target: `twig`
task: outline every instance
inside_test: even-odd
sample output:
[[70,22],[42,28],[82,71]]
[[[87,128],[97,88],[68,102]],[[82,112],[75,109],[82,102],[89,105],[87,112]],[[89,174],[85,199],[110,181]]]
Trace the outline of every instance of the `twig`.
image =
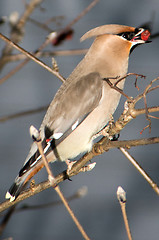
[[[72,49],[68,50],[64,50],[50,51],[43,51],[38,53],[38,57],[48,57],[63,56],[80,55],[86,54],[88,50],[89,49]],[[10,55],[4,56],[3,60],[6,62],[9,62],[23,60],[27,58],[24,54],[14,54]],[[34,55],[34,51],[32,54]]]
[[[57,38],[60,36],[69,29],[70,29],[70,27],[78,21],[93,7],[94,7],[99,0],[95,0],[85,9],[70,23],[67,26],[57,33],[56,38]],[[23,49],[23,52],[20,49],[17,49],[23,53],[28,57],[42,66],[52,73],[57,77],[63,82],[66,80],[61,76],[59,72],[56,72],[54,71],[45,64],[36,58],[31,54]],[[21,20],[17,25],[16,27],[19,29],[21,29],[24,24],[24,23],[29,16],[30,11],[34,9],[33,6],[38,3],[38,4],[43,0],[32,0],[34,4],[30,6],[28,5],[27,4],[27,9],[31,10],[26,13],[28,14],[24,14],[23,18]],[[4,82],[11,76],[21,69],[27,62],[28,64],[29,59],[25,59],[23,63],[19,64],[16,68],[9,72],[6,76],[1,79],[0,80],[0,84]],[[6,40],[8,39],[0,33],[0,38],[2,38],[2,39],[10,44],[9,46],[12,46],[16,48],[16,44],[14,46],[14,39],[11,38],[10,42]],[[11,47],[9,47],[10,51],[7,51],[7,47],[5,50],[4,48],[4,53],[3,55],[4,57],[10,53],[11,51]],[[42,45],[41,49],[37,49],[39,50],[35,52],[35,56],[39,56],[38,55],[44,46]],[[1,68],[1,70],[4,64],[5,66],[5,62],[3,58],[3,56],[1,60],[2,61]],[[48,44],[50,41],[49,37],[46,41]],[[17,41],[15,41],[15,43],[19,42]],[[12,39],[13,41],[13,42],[11,41]],[[3,62],[2,60],[3,59]]]
[[[103,142],[101,141],[106,139],[104,137],[102,140],[97,143],[94,144],[92,151],[86,154],[73,165],[72,168],[69,173],[69,177],[73,177],[79,173],[81,168],[94,157],[101,154],[105,151],[107,151],[112,148],[121,147],[123,146],[124,148],[127,147],[144,145],[144,141],[146,145],[147,144],[152,144],[159,143],[159,138],[153,138],[136,140],[124,141],[120,141],[112,142],[108,140],[106,144],[104,140]],[[27,189],[21,193],[15,201],[11,202],[8,200],[0,204],[0,212],[2,212],[13,205],[39,193],[51,187],[50,183],[49,181],[45,181],[32,187],[32,189]],[[63,172],[57,175],[55,179],[57,184],[58,184],[63,181],[69,178],[67,177],[66,176],[66,171],[63,171]],[[118,146],[115,145],[119,142]],[[107,149],[107,143],[109,144]]]
[[[104,78],[104,79],[109,85],[109,86],[117,91],[122,95],[126,97],[127,99],[131,101],[132,99],[132,98],[128,96],[128,95],[123,92],[123,90],[116,86],[122,81],[126,79],[125,78],[129,77],[130,76],[136,76],[135,86],[136,88],[136,82],[138,77],[145,78],[145,76],[141,74],[131,73],[129,73],[127,74],[126,75],[122,77],[118,76],[115,78]],[[114,79],[118,80],[114,83],[114,84],[109,80]]]
[[11,207],[6,214],[3,219],[1,224],[0,225],[0,236],[1,236],[7,224],[15,210],[16,205],[15,205]]
[[146,180],[157,194],[159,195],[159,189],[156,183],[154,182],[153,181],[149,176],[137,162],[130,154],[127,150],[122,147],[118,149],[126,156],[126,157],[133,165],[140,173]]
[[[18,50],[34,61],[39,64],[39,65],[43,67],[47,70],[53,74],[63,82],[66,80],[60,75],[60,73],[55,71],[44,63],[37,58],[27,51],[25,50],[21,47],[14,43],[9,39],[2,34],[0,32],[0,38],[2,39]],[[24,61],[28,61],[27,59]]]
[[85,15],[100,1],[98,0],[93,0],[79,15],[70,23],[67,25],[65,29],[69,29],[77,22]]
[[117,197],[121,207],[123,217],[126,230],[128,237],[129,240],[132,240],[132,238],[129,225],[126,211],[126,193],[123,189],[123,188],[119,186],[117,190]]
[[[27,21],[27,20],[36,7],[44,0],[30,0],[29,4],[27,4],[26,8],[23,14],[15,25],[12,26],[10,40],[16,43],[20,42],[23,35],[23,33],[24,27]],[[3,56],[8,55],[12,52],[12,46],[10,45],[6,45],[3,50],[2,53],[2,57],[0,63],[0,69],[2,69],[5,64],[5,62],[3,62]]]
[[148,124],[149,132],[150,134],[151,132],[151,120],[148,115],[149,111],[148,113],[148,108],[147,103],[146,96],[144,93],[143,97],[145,106],[145,112],[146,120],[150,123]]
[[[116,81],[115,86],[117,86],[119,82],[120,82],[129,76],[134,76],[135,74],[136,78],[137,81],[138,76],[139,77],[143,78],[147,77],[141,74],[133,73],[129,73],[127,74],[123,77],[119,78],[117,82]],[[136,81],[135,82],[135,87],[136,85]]]
[[[61,205],[63,203],[60,201],[55,201],[57,202],[53,201],[55,202],[45,203],[46,204],[32,205],[24,204],[20,207],[15,210],[15,213],[27,210],[37,210],[45,208],[52,207],[57,205]],[[83,187],[77,190],[77,192],[75,192],[72,196],[68,197],[67,196],[67,200],[68,202],[84,197],[87,193],[87,188],[88,187],[84,186]]]
[[[119,118],[112,126],[109,130],[108,132],[109,136],[112,136],[119,133],[130,121],[139,115],[143,114],[145,113],[145,109],[136,109],[134,108],[136,103],[143,97],[143,94],[141,94],[138,96],[129,103]],[[101,154],[106,151],[108,151],[112,146],[117,148],[117,144],[116,146],[114,145],[118,142],[112,142],[110,145],[110,141],[106,138],[102,138],[99,142],[94,144],[92,151],[86,154],[79,160],[75,163],[69,173],[69,177],[71,177],[78,174],[83,166],[94,157]],[[34,191],[30,190],[27,190],[21,193],[15,201],[11,203],[8,201],[6,201],[0,204],[0,212],[17,203],[46,189],[50,187],[50,183],[49,182],[46,182],[39,184],[34,187]],[[119,146],[118,147],[127,147],[143,145],[145,140],[145,144],[149,144],[158,143],[159,139],[159,138],[150,138],[148,139],[139,139],[137,143],[133,142],[133,140],[126,142],[119,142]],[[57,184],[65,180],[66,178],[66,171],[64,171],[56,177],[56,180]],[[155,112],[159,111],[159,106],[156,107],[148,108],[149,112]],[[145,90],[144,92],[149,90],[153,82],[159,79],[159,77],[155,79],[154,79]]]
[[[112,84],[110,80],[111,79],[113,78],[105,79],[107,78],[103,79],[106,81],[111,88],[116,90],[117,91],[122,95],[124,96],[129,100],[132,98],[130,97],[123,92],[123,90],[117,87],[116,84]],[[119,81],[124,80],[124,78],[123,78]]]
[[2,84],[8,79],[16,73],[24,66],[25,66],[25,64],[30,60],[28,58],[26,59],[21,63],[19,64],[9,72],[3,77],[0,79],[0,84]]
[[[49,105],[47,105],[45,106],[29,110],[23,111],[18,113],[7,115],[0,117],[0,122],[3,122],[17,118],[25,116],[32,114],[35,114],[40,112],[43,111],[47,110],[47,109]],[[133,116],[136,117],[140,115],[145,113],[145,108],[143,109],[135,109],[131,112],[133,112]],[[155,112],[159,112],[159,106],[155,106],[157,107],[152,107],[148,108],[148,112],[150,113]],[[149,117],[151,117],[157,119],[159,118],[149,115]]]
[[[0,84],[4,83],[6,80],[12,76],[24,66],[30,61],[30,58],[29,58],[25,55],[23,53],[23,57],[26,59],[21,63],[19,64],[12,70],[6,75],[2,78],[0,80]],[[47,38],[41,46],[35,51],[34,51],[33,55],[31,52],[32,56],[36,57],[40,56],[40,54],[43,48],[45,48],[48,44],[49,42],[50,44],[50,40]],[[66,80],[64,79],[61,75],[60,79],[62,81]],[[3,58],[4,61],[8,59],[8,61],[10,60],[6,57]],[[23,50],[25,51],[24,48]],[[40,60],[39,61],[40,63]],[[62,80],[61,78],[62,77]]]
[[0,117],[0,122],[3,122],[17,118],[25,116],[32,114],[39,113],[39,112],[47,110],[48,106],[49,105],[41,107],[31,110],[25,111],[24,111],[17,113],[13,114]]
[[[33,11],[43,0],[31,0],[29,4],[27,4],[25,12],[23,14],[15,26],[12,26],[11,35],[10,40],[16,44],[17,43],[21,40],[23,34],[22,34],[24,26],[27,20]],[[12,48],[10,44],[9,45],[7,44],[3,50],[3,53],[0,62],[0,69],[4,68],[2,67],[10,60],[5,56],[7,56],[12,52]],[[28,63],[29,59],[27,57],[27,59],[18,65],[6,75],[1,79],[0,80],[0,84],[4,83],[5,81],[18,71],[27,63]],[[39,50],[43,48],[45,45],[43,44]],[[38,50],[36,53],[37,54]]]
[[74,214],[67,201],[60,189],[60,188],[57,184],[56,186],[56,181],[52,173],[51,168],[50,168],[47,160],[44,153],[42,145],[39,131],[32,126],[30,128],[31,135],[35,141],[37,145],[42,158],[45,165],[45,167],[48,173],[48,178],[50,182],[51,186],[53,186],[55,190],[59,196],[67,210],[75,223],[77,227],[81,233],[83,237],[87,240],[91,239],[87,236],[87,235],[82,226],[79,222],[75,215]]
[[[151,90],[151,88],[152,84],[155,82],[159,80],[159,77],[157,77],[151,81],[146,87],[142,94],[141,94],[134,98],[134,104],[136,104],[139,100],[143,98],[144,95],[148,94]],[[153,90],[154,90],[158,87],[155,87],[155,89],[152,89]]]

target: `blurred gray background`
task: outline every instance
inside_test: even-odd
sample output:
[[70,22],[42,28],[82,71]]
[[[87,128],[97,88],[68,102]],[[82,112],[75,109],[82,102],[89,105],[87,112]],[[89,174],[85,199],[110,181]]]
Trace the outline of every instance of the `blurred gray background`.
[[[157,195],[143,178],[118,149],[107,152],[93,160],[98,163],[92,172],[80,174],[72,178],[72,182],[68,181],[63,182],[60,186],[65,196],[70,196],[85,184],[88,188],[88,193],[84,198],[72,201],[71,206],[84,228],[91,239],[105,239],[122,240],[127,238],[119,204],[116,197],[116,188],[120,185],[127,191],[127,212],[133,238],[142,240],[149,239],[154,240],[159,238],[159,199]],[[72,40],[66,41],[58,47],[47,46],[47,50],[55,50],[85,48],[90,46],[92,40],[80,43],[79,38],[87,31],[97,26],[112,23],[123,24],[137,27],[151,19],[152,14],[156,14],[152,32],[159,32],[159,0],[135,0],[131,1],[121,0],[101,0],[87,15],[74,25],[75,34]],[[57,78],[35,63],[30,61],[28,65],[0,86],[0,116],[36,108],[50,103],[61,83]],[[12,237],[17,240],[42,239],[48,240],[53,239],[83,239],[63,205],[59,205],[54,207],[40,210],[24,211],[20,213],[15,213],[11,218],[3,234],[3,238]],[[5,194],[22,166],[32,141],[29,135],[29,128],[32,123],[38,129],[45,113],[40,113],[8,121],[0,124],[0,202],[4,201]],[[152,43],[138,47],[131,55],[129,67],[129,71],[146,75],[146,80],[139,80],[138,84],[141,92],[148,82],[159,75],[159,39],[154,39]],[[85,0],[46,0],[42,5],[45,11],[38,9],[33,13],[31,17],[41,22],[45,21],[51,17],[61,15],[65,17],[62,23],[62,28],[78,15],[91,1]],[[154,180],[159,184],[159,170],[158,145],[152,145],[143,147],[132,148],[130,152]],[[120,140],[146,138],[159,135],[158,120],[152,119],[152,131],[145,130],[141,136],[139,132],[148,124],[144,116],[140,116],[125,127],[121,133]],[[20,45],[29,51],[35,50],[45,39],[47,32],[29,22],[26,26],[24,41]],[[83,56],[56,57],[61,73],[65,78],[69,75]],[[20,15],[24,9],[23,0],[0,0],[0,16],[8,16],[14,11],[18,11]],[[58,200],[58,196],[51,188],[23,202],[27,204],[39,204]],[[131,96],[135,96],[139,93],[134,87],[134,78],[128,78],[125,87],[125,92]],[[148,97],[148,106],[158,105],[158,92],[156,91]],[[44,168],[35,178],[36,183],[46,180],[47,176]],[[51,165],[54,172],[58,173],[67,167],[63,163]],[[123,110],[124,98],[122,97],[119,107],[115,115],[115,120]],[[7,24],[0,26],[2,33],[9,37],[9,29]],[[2,78],[16,64],[9,64],[3,69]],[[44,58],[45,63],[51,66],[51,58]],[[59,27],[52,23],[50,27],[55,31]],[[0,51],[5,43],[0,39]],[[138,107],[144,107],[142,100]]]

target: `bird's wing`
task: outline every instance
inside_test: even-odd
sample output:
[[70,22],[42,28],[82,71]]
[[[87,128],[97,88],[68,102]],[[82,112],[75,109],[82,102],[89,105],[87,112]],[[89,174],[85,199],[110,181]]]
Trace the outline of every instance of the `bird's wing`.
[[98,73],[94,72],[84,76],[79,79],[79,80],[69,83],[66,82],[58,92],[50,106],[45,117],[40,130],[44,130],[46,140],[47,139],[52,138],[61,140],[63,139],[78,127],[78,126],[89,114],[94,108],[96,108],[100,101],[102,95],[102,91],[103,81]]
[[[66,138],[70,133],[76,129],[79,125],[98,105],[100,101],[102,95],[102,91],[103,81],[98,73],[94,72],[89,74],[82,77],[78,80],[70,83],[68,79],[62,86],[61,86],[50,105],[45,116],[40,129],[42,139],[42,143],[44,150],[46,154],[50,152],[53,147],[49,143],[53,138],[56,143],[56,146]],[[37,144],[33,143],[30,150],[23,167],[20,172],[20,175],[27,171],[31,167],[40,159],[40,155],[36,145]]]

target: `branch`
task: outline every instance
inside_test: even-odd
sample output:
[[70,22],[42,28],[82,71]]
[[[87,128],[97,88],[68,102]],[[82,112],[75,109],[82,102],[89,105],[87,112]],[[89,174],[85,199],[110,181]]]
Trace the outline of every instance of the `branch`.
[[[33,205],[25,204],[21,206],[18,208],[16,208],[15,213],[16,213],[27,210],[37,210],[45,208],[57,206],[57,205],[61,205],[63,203],[60,200],[58,201],[53,201],[48,203],[40,204]],[[87,188],[88,187],[84,186],[82,187],[75,192],[74,194],[69,197],[67,197],[67,201],[69,202],[77,199],[85,197],[87,193]]]
[[[113,142],[109,141],[107,138],[104,138],[99,142],[94,144],[92,151],[86,154],[72,166],[72,168],[69,173],[70,178],[78,174],[79,173],[81,168],[94,157],[101,154],[106,151],[113,148],[120,147],[130,147],[144,145],[144,143],[151,144],[159,143],[159,138],[155,137],[157,138],[152,138],[136,140],[125,141]],[[50,181],[46,181],[39,184],[33,186],[33,187],[22,192],[15,201],[11,202],[8,200],[0,204],[0,212],[2,212],[8,208],[24,200],[41,192],[42,191],[51,187]],[[58,174],[55,178],[56,183],[58,184],[63,181],[68,179],[68,177],[65,170],[62,173]],[[108,147],[105,144],[105,142],[101,143],[103,139],[105,140],[107,139]]]
[[[26,8],[23,14],[16,24],[12,25],[11,34],[10,39],[15,43],[19,43],[21,40],[23,35],[24,27],[26,23],[27,20],[33,11],[43,0],[31,0],[29,4],[27,4]],[[3,61],[3,57],[7,55],[11,54],[12,50],[12,46],[7,44],[3,50],[2,53],[2,57],[0,61],[0,68],[1,70],[6,63]]]
[[[64,56],[81,55],[83,55],[87,53],[88,49],[72,49],[68,50],[64,50],[50,51],[43,51],[38,53],[38,57],[49,57]],[[13,55],[8,55],[3,58],[5,62],[13,62],[23,60],[27,58],[24,54],[11,54]],[[35,56],[35,54],[34,53],[38,51],[36,49],[36,51],[31,53]]]
[[127,234],[129,240],[132,240],[132,236],[131,234],[129,225],[126,211],[126,193],[122,187],[120,185],[117,190],[117,197],[119,201],[121,208],[122,213],[125,226]]
[[35,109],[24,111],[17,113],[13,114],[0,117],[0,122],[3,122],[13,119],[25,116],[32,114],[38,113],[44,111],[46,111],[47,110],[49,105],[41,107]]
[[[14,43],[9,39],[2,34],[0,32],[0,38],[2,39],[18,50],[34,61],[39,64],[39,65],[43,67],[47,70],[53,74],[63,82],[66,80],[60,75],[60,73],[54,70],[48,66],[43,62],[41,61],[33,55],[21,47]],[[27,62],[28,62],[28,59],[24,60]]]
[[[28,57],[36,62],[51,72],[63,82],[64,82],[65,79],[59,74],[59,72],[54,71],[45,64],[36,58],[31,54],[23,49],[17,46],[16,43],[18,43],[20,40],[17,40],[11,36],[11,40],[7,39],[4,35],[1,34],[0,37],[1,38],[8,43],[9,43],[3,51],[3,54],[0,63],[0,69],[4,68],[3,67],[7,62],[3,61],[7,59],[2,58],[10,54],[12,50],[12,47],[14,47],[23,53]],[[72,21],[64,28],[60,31],[56,33],[52,39],[48,37],[42,46],[36,51],[35,52],[34,56],[39,56],[39,54],[44,47],[45,46],[51,41],[55,41],[57,46],[58,41],[62,41],[60,40],[63,39],[61,36],[65,35],[66,32],[78,21],[89,11],[90,11],[92,7],[94,7],[99,0],[95,0],[87,7]],[[16,27],[18,30],[19,33],[22,27],[23,27],[25,22],[28,18],[32,11],[36,5],[36,4],[41,2],[43,0],[32,0],[31,4],[26,6],[28,11],[26,11],[21,19],[22,20],[17,23]],[[27,59],[25,60],[11,71],[4,77],[1,79],[0,80],[0,84],[2,84],[4,82],[11,76],[21,69],[24,65],[28,63],[29,59]],[[20,39],[21,39],[22,35],[21,37],[22,34],[20,34]]]
[[[99,142],[94,144],[92,151],[86,154],[72,166],[72,168],[69,173],[69,177],[71,177],[78,174],[79,173],[81,168],[85,166],[87,162],[91,160],[94,157],[101,154],[106,151],[107,151],[112,148],[116,147],[117,148],[121,147],[128,148],[133,146],[137,146],[149,144],[159,143],[159,139],[158,137],[145,139],[135,140],[124,141],[112,142],[105,137],[103,137]],[[107,126],[107,132],[109,136],[114,136],[115,134],[119,134],[120,132],[128,123],[139,115],[143,114],[147,111],[144,109],[135,109],[135,106],[138,101],[142,99],[143,95],[147,93],[151,87],[153,82],[158,81],[159,77],[150,82],[150,84],[145,88],[144,92],[135,98],[130,101],[126,101],[124,111],[116,122]],[[25,191],[21,193],[15,201],[10,203],[9,201],[3,202],[5,203],[0,204],[0,212],[17,203],[46,189],[50,187],[50,183],[49,182],[45,182],[35,186],[31,189]],[[65,170],[55,178],[55,179],[57,183],[58,184],[68,178],[68,177]],[[149,113],[150,112],[154,112],[159,110],[159,109],[158,105],[157,107],[148,108]]]
[[140,173],[146,180],[157,194],[159,195],[159,189],[156,183],[155,184],[149,176],[144,170],[137,162],[130,154],[127,150],[122,147],[118,149],[120,149],[120,150],[125,156],[133,165]]
[[50,167],[47,159],[44,153],[44,152],[40,135],[40,133],[35,127],[31,126],[30,129],[30,133],[33,139],[37,145],[40,154],[42,158],[42,160],[44,164],[48,174],[48,178],[52,187],[53,187],[56,192],[60,198],[66,208],[72,219],[76,225],[78,229],[82,235],[86,240],[88,240],[90,239],[87,235],[82,226],[80,223],[72,210],[69,205],[68,202],[64,196],[58,185],[56,185],[56,182]]
[[[142,145],[149,144],[159,143],[159,139],[158,137],[154,138],[143,139],[137,140],[121,141],[117,142],[111,142],[108,138],[104,137],[99,141],[99,142],[94,144],[92,151],[86,154],[79,160],[74,164],[69,172],[69,177],[71,177],[78,174],[79,173],[81,168],[85,166],[87,162],[91,160],[94,157],[101,154],[106,151],[107,151],[112,148],[117,147],[115,148],[124,147],[129,148],[133,146],[138,146]],[[116,122],[112,124],[112,123],[107,126],[107,132],[109,136],[113,136],[116,134],[120,133],[121,130],[132,120],[139,115],[146,113],[146,109],[135,109],[135,106],[138,101],[141,100],[144,94],[147,94],[152,85],[153,82],[158,81],[159,77],[150,82],[150,84],[145,88],[144,92],[135,98],[130,100],[131,101],[126,101],[124,111]],[[50,187],[51,186],[49,182],[48,181],[43,183],[36,185],[32,188],[25,191],[20,194],[17,199],[13,202],[6,201],[0,204],[0,212],[4,211],[4,210],[13,205],[21,201],[42,191]],[[66,173],[66,171],[64,171],[55,178],[57,184],[67,179],[68,179],[68,177]],[[158,105],[157,107],[148,108],[149,113],[150,112],[154,112],[159,110],[159,109]]]

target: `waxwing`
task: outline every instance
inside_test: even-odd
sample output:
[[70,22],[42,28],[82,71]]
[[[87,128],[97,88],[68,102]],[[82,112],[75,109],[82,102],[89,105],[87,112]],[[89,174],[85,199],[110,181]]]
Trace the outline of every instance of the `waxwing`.
[[[49,162],[53,162],[57,160],[64,161],[74,158],[80,154],[91,150],[93,142],[93,136],[102,130],[107,124],[118,105],[120,98],[120,93],[114,89],[111,88],[105,80],[107,77],[113,84],[117,81],[116,77],[122,77],[127,74],[129,57],[130,53],[135,46],[148,42],[148,39],[150,35],[149,31],[143,28],[136,28],[128,26],[111,24],[113,25],[104,25],[93,29],[84,34],[81,39],[82,41],[93,37],[95,39],[84,58],[77,66],[71,74],[62,85],[56,94],[48,109],[41,125],[40,130],[44,152]],[[44,165],[35,142],[34,142],[31,147],[30,151],[23,166],[10,189],[6,194],[6,198],[9,198],[11,202],[18,196],[23,187]],[[121,89],[123,89],[125,80],[122,80],[117,86]]]

